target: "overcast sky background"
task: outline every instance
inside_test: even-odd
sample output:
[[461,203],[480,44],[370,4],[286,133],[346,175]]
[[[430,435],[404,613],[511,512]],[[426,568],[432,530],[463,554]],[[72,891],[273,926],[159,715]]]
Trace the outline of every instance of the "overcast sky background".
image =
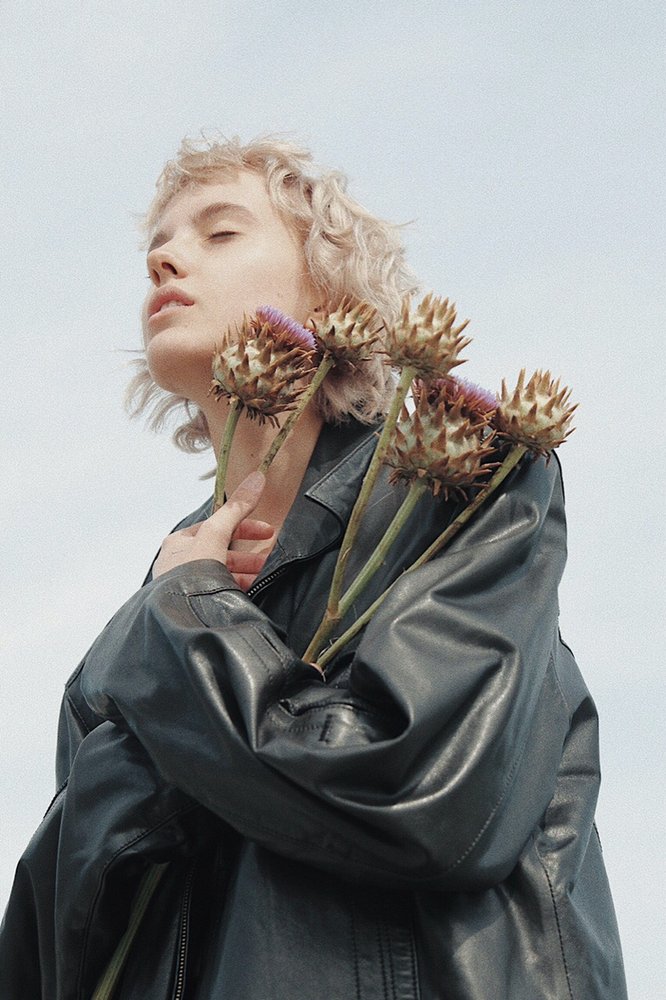
[[664,818],[663,550],[664,214],[665,6],[662,0],[471,2],[204,2],[6,0],[0,15],[2,119],[2,447],[2,651],[0,909],[6,902],[16,861],[52,796],[56,715],[64,681],[109,617],[139,585],[163,534],[210,492],[199,479],[211,459],[187,457],[124,416],[121,403],[127,376],[125,350],[139,346],[138,312],[147,283],[134,220],[151,198],[155,177],[184,135],[215,128],[247,139],[267,131],[283,131],[312,147],[318,162],[345,169],[357,198],[381,217],[413,224],[404,232],[413,265],[425,288],[454,298],[474,337],[463,374],[494,389],[522,368],[548,367],[572,387],[580,406],[576,432],[562,450],[568,511],[570,557],[561,592],[563,638],[573,647],[601,714],[603,781],[597,818],[618,913],[632,1000],[652,1000],[663,987]]

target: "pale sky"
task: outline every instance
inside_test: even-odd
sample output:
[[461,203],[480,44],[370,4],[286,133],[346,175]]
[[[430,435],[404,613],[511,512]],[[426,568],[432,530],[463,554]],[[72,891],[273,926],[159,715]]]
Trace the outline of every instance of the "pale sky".
[[6,902],[16,861],[52,797],[56,720],[63,684],[106,621],[137,587],[165,532],[209,494],[199,477],[212,461],[182,455],[168,442],[129,422],[121,410],[128,350],[139,347],[138,311],[147,283],[134,220],[149,202],[155,178],[184,135],[215,129],[247,139],[260,133],[281,131],[311,147],[318,162],[347,171],[353,194],[377,215],[409,224],[404,235],[423,288],[455,299],[474,339],[462,374],[493,389],[522,368],[547,367],[571,387],[580,406],[575,434],[561,450],[567,497],[570,557],[561,592],[563,638],[572,646],[600,711],[603,776],[598,822],[620,926],[632,1000],[653,1000],[663,982],[663,828],[664,689],[662,669],[664,518],[661,483],[664,307],[665,9],[662,1],[395,2],[173,2],[14,1],[0,12],[2,143],[1,173],[3,325],[2,665],[0,907]]

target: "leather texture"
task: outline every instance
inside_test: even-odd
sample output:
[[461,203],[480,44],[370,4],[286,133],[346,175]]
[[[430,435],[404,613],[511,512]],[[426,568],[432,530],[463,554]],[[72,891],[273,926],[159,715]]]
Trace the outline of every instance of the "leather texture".
[[[376,440],[373,430],[353,425],[323,430],[296,502],[261,576],[246,596],[220,562],[199,560],[147,582],[116,614],[67,683],[61,716],[57,762],[59,792],[21,860],[0,937],[0,995],[15,1000],[88,1000],[124,928],[139,878],[150,862],[170,862],[133,946],[117,1000],[617,1000],[626,998],[618,931],[593,818],[599,781],[596,710],[571,653],[559,638],[557,590],[566,555],[564,504],[558,462],[527,461],[441,556],[400,580],[365,632],[332,663],[324,679],[300,657],[324,609],[341,535]],[[377,578],[348,615],[351,622],[454,517],[455,505],[427,496],[415,512]],[[383,478],[372,499],[349,571],[353,574],[385,530],[403,495]],[[208,503],[179,526],[204,519]]]

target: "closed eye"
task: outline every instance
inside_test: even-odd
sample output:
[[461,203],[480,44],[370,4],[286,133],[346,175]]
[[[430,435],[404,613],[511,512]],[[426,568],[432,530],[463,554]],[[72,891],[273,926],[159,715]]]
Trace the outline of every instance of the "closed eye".
[[221,239],[237,235],[237,231],[218,231],[210,234],[209,239],[212,240]]

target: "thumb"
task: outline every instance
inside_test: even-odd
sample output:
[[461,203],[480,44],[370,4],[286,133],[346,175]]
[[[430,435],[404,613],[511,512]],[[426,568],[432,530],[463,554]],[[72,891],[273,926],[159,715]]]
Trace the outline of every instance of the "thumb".
[[255,471],[246,477],[233,492],[225,505],[226,510],[239,515],[240,519],[244,518],[253,511],[259,501],[265,485],[266,478],[260,471]]
[[200,531],[198,537],[212,535],[217,538],[217,543],[227,549],[231,542],[234,532],[238,526],[255,509],[265,485],[265,476],[258,472],[254,472],[245,478],[222,506],[209,517]]

